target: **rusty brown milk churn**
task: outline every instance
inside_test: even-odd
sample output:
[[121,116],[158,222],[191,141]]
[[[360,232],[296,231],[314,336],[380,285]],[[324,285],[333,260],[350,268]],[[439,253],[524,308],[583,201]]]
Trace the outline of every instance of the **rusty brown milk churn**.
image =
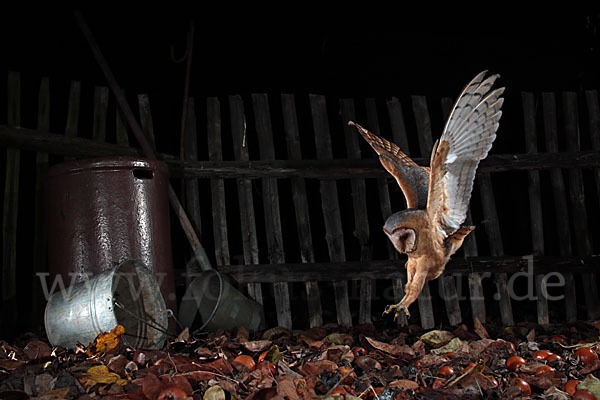
[[[52,166],[49,170],[46,185],[46,196],[48,231],[50,285],[57,279],[62,279],[65,287],[111,268],[128,259],[137,259],[153,271],[168,309],[176,313],[176,298],[171,247],[168,194],[168,170],[164,162],[150,159],[127,157],[111,157],[70,161]],[[175,326],[170,318],[169,329],[173,334]]]

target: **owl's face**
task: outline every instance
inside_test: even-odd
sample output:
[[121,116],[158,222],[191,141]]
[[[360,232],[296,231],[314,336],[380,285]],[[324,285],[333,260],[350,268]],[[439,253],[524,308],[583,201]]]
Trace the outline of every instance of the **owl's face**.
[[390,232],[384,227],[384,231],[396,249],[400,253],[408,253],[413,252],[416,248],[417,242],[416,233],[414,229],[406,227],[398,227],[394,229]]

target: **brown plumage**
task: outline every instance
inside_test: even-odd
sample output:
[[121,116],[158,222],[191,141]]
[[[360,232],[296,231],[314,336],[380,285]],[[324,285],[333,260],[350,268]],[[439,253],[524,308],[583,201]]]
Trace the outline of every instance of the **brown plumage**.
[[487,71],[482,71],[462,91],[451,112],[440,138],[434,146],[429,168],[419,166],[394,144],[373,134],[359,125],[350,121],[378,154],[381,163],[388,172],[393,175],[406,197],[408,209],[393,214],[386,220],[383,229],[398,252],[407,254],[407,281],[404,298],[398,304],[387,306],[385,314],[395,310],[395,318],[402,309],[409,316],[408,308],[418,297],[425,283],[441,275],[449,259],[462,245],[464,239],[475,227],[462,225],[465,221],[476,171],[480,161],[486,157],[495,138],[501,115],[504,87],[490,91],[498,75],[493,75],[484,80]]

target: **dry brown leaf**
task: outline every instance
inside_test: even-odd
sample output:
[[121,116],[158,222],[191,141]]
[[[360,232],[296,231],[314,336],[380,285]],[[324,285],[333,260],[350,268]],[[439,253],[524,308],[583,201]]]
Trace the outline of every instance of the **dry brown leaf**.
[[461,353],[465,353],[469,354],[472,358],[477,359],[483,351],[487,349],[490,344],[495,341],[491,339],[480,339],[470,343],[462,349]]
[[321,340],[327,335],[327,331],[325,328],[321,327],[313,327],[301,333],[301,337],[305,336],[313,340]]
[[198,365],[204,369],[226,375],[233,373],[233,369],[229,362],[226,359],[220,358],[216,360],[208,363],[200,364]]
[[0,369],[3,369],[7,371],[12,371],[25,364],[25,361],[18,360],[4,359],[0,359]]
[[261,337],[262,340],[271,340],[276,337],[283,335],[289,335],[289,332],[287,328],[281,327],[278,326],[264,331]]
[[242,326],[241,326],[237,328],[236,338],[239,343],[243,343],[248,341],[249,339],[249,331],[246,327]]
[[232,361],[232,365],[239,371],[241,371],[245,369],[249,371],[253,371],[255,369],[256,365],[256,364],[252,357],[251,357],[247,355],[239,355]]
[[298,395],[296,387],[292,378],[284,375],[277,379],[277,391],[279,395],[290,400],[301,400],[300,396]]
[[174,341],[177,342],[186,342],[188,341],[190,337],[189,328],[187,327],[182,330]]
[[405,390],[415,390],[419,388],[419,384],[413,381],[406,379],[401,379],[390,382],[388,386],[399,387]]
[[475,317],[474,324],[474,329],[481,339],[489,339],[489,335],[487,331],[483,325],[477,317]]
[[396,356],[403,355],[413,357],[415,356],[415,352],[410,346],[404,345],[393,345],[378,341],[368,337],[364,337],[370,345],[376,349],[380,350],[386,353]]
[[259,340],[255,341],[243,342],[242,344],[248,351],[255,352],[261,352],[265,350],[271,346],[273,341],[269,340]]
[[421,340],[417,340],[411,347],[418,356],[424,356],[427,352],[425,345],[425,343]]
[[378,371],[382,370],[382,367],[380,363],[376,360],[368,356],[360,356],[355,359],[355,365],[362,369],[363,371],[378,370]]
[[323,371],[327,371],[332,372],[336,371],[338,367],[334,362],[327,360],[318,360],[320,361],[308,362],[304,363],[298,370],[302,375],[307,376],[313,376],[320,375]]
[[442,346],[431,350],[431,353],[438,354],[448,353],[450,352],[455,353],[460,351],[465,347],[467,343],[456,337],[455,337],[447,343],[446,344]]
[[351,335],[343,333],[333,333],[328,335],[324,338],[325,343],[326,342],[327,342],[338,345],[351,345],[354,341],[353,337]]
[[114,356],[108,361],[107,366],[111,371],[116,373],[123,377],[127,376],[125,369],[130,362],[124,355],[120,354]]
[[420,339],[426,344],[433,347],[439,347],[447,343],[452,340],[455,336],[451,332],[439,330],[433,330],[421,335]]
[[209,380],[214,378],[214,373],[206,371],[191,371],[185,373],[186,378],[190,381],[196,384],[197,384],[204,381],[209,381]]
[[52,348],[46,343],[38,339],[30,340],[23,350],[23,352],[28,360],[35,360],[40,358],[49,357],[52,352]]
[[435,353],[429,353],[417,360],[416,365],[418,361],[419,368],[426,368],[434,366],[438,366],[444,363],[446,363],[450,360],[447,356],[443,355],[433,354]]
[[333,345],[324,350],[319,358],[320,359],[327,359],[336,363],[338,363],[343,359],[352,362],[354,358],[354,355],[351,350],[349,346],[345,345]]
[[198,357],[202,360],[208,359],[212,359],[218,357],[218,355],[213,351],[205,347],[199,347],[194,350],[194,351]]

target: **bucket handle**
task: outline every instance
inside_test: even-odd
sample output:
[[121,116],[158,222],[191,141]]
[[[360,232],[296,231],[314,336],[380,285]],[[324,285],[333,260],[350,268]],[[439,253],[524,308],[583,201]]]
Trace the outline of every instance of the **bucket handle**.
[[146,319],[142,318],[136,314],[130,311],[125,307],[117,301],[115,299],[114,304],[114,305],[121,309],[123,311],[139,321],[156,330],[160,331],[160,332],[172,337],[176,337],[176,336],[168,332],[166,328],[162,326],[155,321],[150,321]]

